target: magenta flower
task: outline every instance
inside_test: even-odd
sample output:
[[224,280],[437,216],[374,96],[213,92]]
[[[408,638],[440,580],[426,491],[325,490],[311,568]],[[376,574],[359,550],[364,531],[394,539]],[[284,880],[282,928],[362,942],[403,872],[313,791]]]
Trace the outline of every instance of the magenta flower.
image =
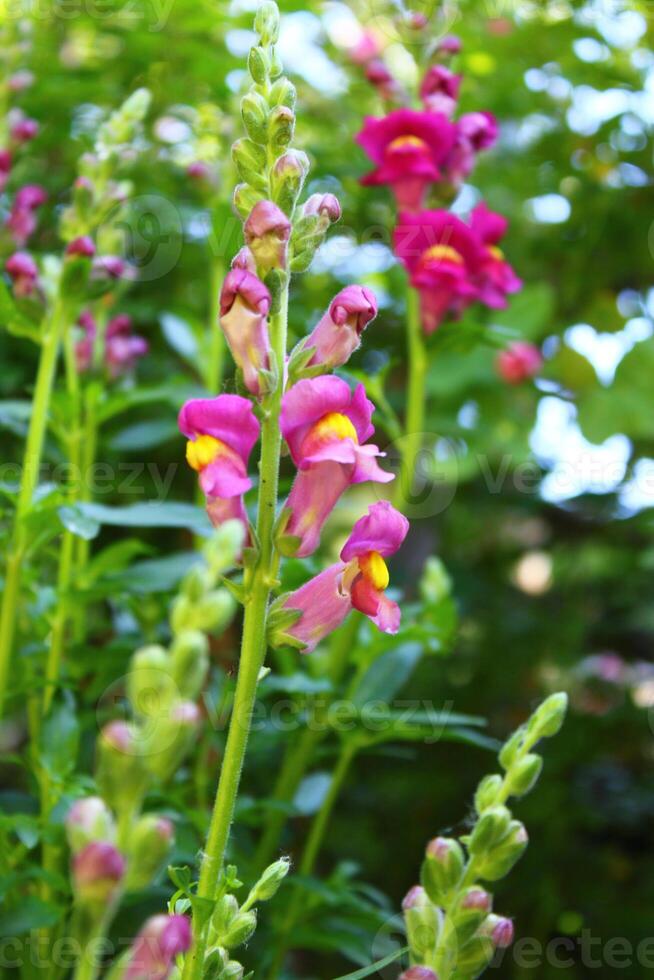
[[402,88],[385,63],[379,59],[369,61],[365,68],[365,77],[377,90],[382,99],[389,101],[399,101],[402,94]]
[[395,252],[409,270],[411,285],[420,292],[422,323],[428,335],[434,331],[448,314],[457,317],[478,295],[476,277],[480,271],[482,256],[480,243],[469,227],[455,215],[443,210],[434,210],[411,214],[402,214],[394,236]]
[[447,178],[456,185],[460,184],[473,170],[478,153],[492,146],[497,140],[499,133],[499,128],[496,119],[491,113],[483,111],[465,114],[459,118],[455,124],[455,142],[444,164],[444,168]]
[[498,372],[504,381],[510,384],[518,384],[534,376],[542,366],[543,360],[540,350],[534,345],[528,342],[518,341],[511,345],[507,350],[503,351],[498,355],[496,363]]
[[315,348],[315,352],[307,366],[322,365],[332,369],[347,362],[352,353],[360,346],[361,336],[366,326],[377,314],[377,304],[375,294],[365,287],[350,285],[341,290],[333,299],[327,311],[302,344],[303,349]]
[[0,149],[0,192],[3,191],[7,183],[11,169],[12,163],[12,159],[10,151],[6,149]]
[[270,293],[262,281],[247,269],[236,267],[228,273],[223,284],[220,302],[220,323],[235,361],[242,372],[246,388],[257,397],[262,392],[260,371],[270,369],[270,345],[267,318],[271,303]]
[[13,281],[14,292],[17,297],[25,297],[31,295],[35,289],[38,277],[38,268],[33,258],[27,252],[16,252],[7,259],[5,265],[6,271]]
[[[104,332],[103,341],[103,351],[98,360],[106,366],[110,377],[115,378],[133,369],[138,359],[146,354],[149,348],[147,341],[142,337],[132,333],[132,320],[127,314],[118,314],[109,321]],[[93,367],[95,347],[98,342],[98,329],[94,318],[90,311],[86,310],[79,315],[78,324],[83,329],[83,335],[76,343],[75,352],[78,371],[85,372]]]
[[451,117],[456,107],[462,76],[455,74],[443,65],[433,65],[426,74],[421,84],[420,95],[426,110],[433,112],[440,112],[447,116]]
[[293,461],[299,469],[285,507],[290,513],[285,534],[300,539],[295,555],[305,557],[313,552],[318,546],[323,525],[344,491],[351,484],[370,481],[385,483],[394,479],[393,475],[381,470],[375,459],[382,455],[376,445],[364,444],[374,431],[370,420],[375,407],[366,397],[363,385],[358,385],[353,394],[345,381],[334,376],[322,376],[317,378],[301,380],[283,396],[280,418],[281,431],[288,444]]
[[291,224],[287,216],[272,201],[262,200],[255,205],[244,225],[244,235],[246,244],[256,259],[258,270],[264,273],[276,268],[285,269],[288,263],[288,243],[291,231]]
[[503,308],[507,306],[506,295],[520,290],[522,282],[517,276],[499,248],[498,243],[504,235],[508,226],[507,220],[501,215],[491,211],[482,203],[473,208],[470,218],[471,228],[482,244],[482,260],[478,275],[479,299],[486,305],[492,308]]
[[41,206],[47,201],[47,192],[39,185],[25,185],[17,191],[14,200],[14,208],[32,210]]
[[43,188],[38,185],[26,185],[19,189],[15,196],[10,214],[7,220],[6,225],[15,241],[20,246],[24,244],[37,228],[36,210],[47,201],[47,195]]
[[189,919],[182,915],[165,915],[161,914],[148,919],[134,941],[128,964],[124,976],[124,980],[166,980],[172,970],[176,957],[190,948],[192,936]]
[[398,109],[381,118],[366,117],[362,131],[357,136],[358,142],[376,165],[375,170],[362,179],[364,185],[388,184],[393,188],[399,207],[413,211],[421,208],[428,184],[441,179],[442,173],[441,168],[454,146],[455,129],[452,123],[441,113],[423,112],[408,109]]
[[121,854],[111,843],[104,841],[91,841],[73,856],[72,875],[75,894],[78,900],[84,903],[109,903],[115,895],[125,872],[125,861]]
[[13,140],[18,143],[25,143],[35,138],[39,130],[39,125],[37,121],[26,117],[22,117],[11,126],[10,135]]
[[462,43],[459,37],[455,35],[447,35],[437,44],[437,51],[442,54],[451,55],[458,54],[462,48]]
[[190,466],[198,472],[200,485],[207,499],[207,512],[215,527],[232,518],[240,519],[247,530],[248,523],[243,500],[244,493],[253,485],[247,474],[247,465],[250,453],[259,436],[260,426],[249,400],[238,395],[224,394],[211,399],[194,399],[185,403],[180,412],[178,422],[180,430],[188,439],[186,457]]
[[95,253],[95,244],[90,236],[80,236],[69,243],[66,248],[66,255],[83,257],[88,258],[92,258]]
[[386,501],[380,501],[370,506],[367,515],[357,521],[340,554],[341,562],[331,566],[286,598],[284,607],[302,612],[301,617],[287,630],[288,634],[305,645],[303,652],[310,653],[319,642],[342,623],[351,609],[355,608],[370,618],[381,631],[392,634],[398,632],[401,615],[399,606],[385,596],[384,592],[389,582],[389,575],[384,559],[397,551],[405,539],[409,526],[408,520]]

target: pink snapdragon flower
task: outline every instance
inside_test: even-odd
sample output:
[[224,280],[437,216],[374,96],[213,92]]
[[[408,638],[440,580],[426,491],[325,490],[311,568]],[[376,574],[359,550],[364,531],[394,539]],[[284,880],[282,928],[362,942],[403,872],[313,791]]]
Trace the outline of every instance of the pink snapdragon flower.
[[361,180],[364,185],[388,184],[393,188],[399,207],[411,211],[419,209],[422,205],[427,187],[442,176],[441,168],[454,146],[455,127],[442,113],[424,112],[405,108],[396,110],[381,118],[367,117],[357,140],[377,167]]
[[5,268],[13,283],[14,292],[17,297],[26,297],[32,294],[35,290],[38,278],[38,268],[34,260],[29,253],[19,251],[14,253],[6,260]]
[[384,559],[398,551],[406,536],[409,526],[409,521],[386,501],[380,501],[370,506],[367,515],[357,521],[340,554],[341,561],[329,567],[286,598],[284,607],[301,611],[302,615],[286,632],[305,645],[303,652],[310,653],[321,640],[339,627],[353,607],[368,616],[381,631],[392,634],[398,632],[401,615],[399,606],[383,594],[389,582],[389,575]]
[[134,941],[127,967],[124,974],[124,980],[166,980],[172,970],[176,957],[190,948],[192,936],[189,919],[182,915],[165,915],[161,914],[148,919]]
[[375,295],[370,289],[357,285],[350,285],[341,290],[333,299],[327,311],[301,345],[304,349],[315,348],[315,352],[307,366],[323,365],[331,369],[346,363],[350,356],[360,346],[362,333],[367,325],[377,314],[377,303]]
[[376,461],[382,454],[376,445],[363,443],[375,432],[370,420],[375,406],[366,398],[364,385],[358,385],[353,394],[345,381],[332,375],[298,381],[283,397],[280,418],[280,428],[288,444],[293,461],[299,469],[285,507],[290,513],[285,534],[300,539],[293,553],[298,557],[307,557],[318,547],[322,526],[348,485],[368,481],[385,483],[394,479],[393,475],[381,470]]
[[220,301],[220,323],[235,361],[242,372],[246,388],[257,397],[262,393],[260,371],[270,369],[270,344],[267,319],[271,303],[270,293],[262,281],[248,269],[235,267],[227,275],[223,284]]
[[436,64],[432,66],[427,72],[421,84],[420,91],[420,96],[426,110],[434,112],[440,112],[450,118],[456,107],[463,75],[456,75],[443,65]]
[[263,274],[273,269],[285,269],[288,262],[288,244],[291,232],[291,224],[288,218],[280,208],[271,201],[263,200],[256,203],[244,225],[244,235],[246,244],[255,258],[258,270]]
[[35,138],[39,130],[39,125],[37,121],[22,115],[14,121],[11,126],[10,133],[11,139],[18,143],[25,143]]
[[40,185],[25,185],[16,193],[6,225],[16,243],[21,247],[35,231],[37,224],[36,210],[47,201],[47,194]]
[[497,309],[505,308],[507,304],[506,295],[520,290],[522,282],[517,276],[497,245],[505,234],[508,226],[508,221],[501,215],[489,210],[485,204],[481,203],[474,208],[470,216],[470,224],[473,232],[482,244],[482,260],[478,274],[479,300],[488,306]]
[[125,872],[125,860],[118,850],[109,842],[96,840],[89,843],[74,855],[72,865],[72,874],[74,890],[77,900],[83,903],[108,903],[114,898]]
[[12,159],[11,152],[7,149],[0,149],[0,192],[4,191],[8,180],[12,164]]
[[[100,360],[106,367],[110,377],[114,379],[133,369],[138,359],[148,353],[149,345],[143,337],[133,334],[131,318],[126,314],[118,314],[109,321],[104,332],[103,343],[103,352]],[[79,315],[78,324],[83,329],[83,335],[76,343],[75,351],[78,371],[85,372],[93,367],[95,346],[98,341],[98,330],[96,322],[90,311],[86,310]]]
[[207,499],[207,512],[215,527],[232,518],[240,519],[247,530],[248,522],[243,500],[244,493],[251,488],[252,482],[247,473],[248,458],[259,436],[260,426],[249,400],[237,395],[223,394],[211,399],[193,399],[185,403],[180,412],[178,422],[180,430],[188,439],[186,457],[190,467],[198,472],[200,485]]
[[543,359],[540,350],[533,344],[523,341],[517,341],[507,349],[498,354],[496,364],[498,372],[504,381],[510,384],[518,384],[534,376],[540,369],[543,363]]
[[480,111],[463,114],[455,123],[455,137],[454,144],[444,164],[444,171],[447,179],[456,185],[460,184],[473,170],[478,152],[490,148],[497,140],[499,133],[499,129],[496,119],[490,112]]
[[478,295],[476,279],[480,271],[483,255],[479,241],[468,226],[456,216],[444,210],[431,210],[413,214],[402,214],[394,236],[394,250],[409,272],[411,285],[420,292],[422,323],[428,335],[435,330],[447,315],[458,316]]

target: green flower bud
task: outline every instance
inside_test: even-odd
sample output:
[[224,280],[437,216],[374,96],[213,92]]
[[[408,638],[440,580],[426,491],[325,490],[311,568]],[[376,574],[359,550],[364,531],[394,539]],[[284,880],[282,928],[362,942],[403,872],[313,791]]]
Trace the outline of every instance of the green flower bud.
[[207,569],[200,567],[195,567],[184,577],[180,591],[192,604],[201,599],[208,590],[212,587],[213,582],[209,580]]
[[171,702],[178,692],[172,677],[170,659],[166,650],[159,645],[152,645],[140,649],[133,655],[127,677],[127,694],[135,714],[144,717],[160,714]]
[[248,138],[243,138],[236,141],[232,147],[232,158],[240,179],[251,186],[265,192],[267,188],[266,170],[267,156],[265,148]]
[[494,805],[497,799],[497,796],[503,784],[503,780],[501,776],[497,774],[493,774],[483,778],[479,784],[475,794],[474,802],[477,813],[480,814]]
[[507,776],[509,783],[511,795],[518,797],[526,795],[535,785],[540,775],[543,764],[543,758],[536,754],[527,754],[510,768]]
[[479,855],[492,850],[503,838],[508,830],[511,818],[509,810],[503,806],[497,806],[487,810],[481,815],[472,832],[468,846],[470,853],[474,855]]
[[180,766],[195,740],[200,718],[199,708],[191,701],[178,701],[170,706],[166,712],[150,722],[143,738],[143,757],[144,763],[150,773],[163,781],[169,779]]
[[172,632],[176,634],[193,628],[193,619],[194,601],[182,592],[176,596],[171,605],[170,616],[170,623]]
[[437,603],[451,593],[451,580],[443,563],[436,556],[430,556],[427,561],[420,582],[420,589],[421,595],[428,603]]
[[233,195],[233,204],[235,209],[242,219],[246,219],[249,215],[255,206],[262,198],[262,194],[246,184],[241,183],[236,186]]
[[193,621],[196,629],[209,633],[220,633],[231,619],[235,610],[235,602],[230,593],[225,589],[221,588],[208,593],[202,601],[196,605],[193,615]]
[[221,937],[222,944],[228,949],[233,949],[247,942],[251,937],[256,929],[257,921],[256,913],[253,910],[248,912],[240,913],[232,920],[227,930]]
[[275,106],[279,105],[288,107],[290,109],[294,109],[296,105],[297,97],[296,89],[292,82],[286,77],[282,77],[273,84],[270,90],[268,102],[270,106]]
[[218,980],[242,980],[244,973],[244,968],[238,961],[230,960],[225,966],[219,976]]
[[128,891],[136,891],[147,887],[164,864],[174,841],[174,827],[170,820],[152,813],[141,817],[132,830],[127,845],[128,869],[124,885]]
[[113,721],[103,728],[97,741],[96,772],[96,779],[102,798],[118,813],[132,810],[142,798],[149,783],[149,777],[142,758],[143,744],[139,733],[135,726],[122,721]]
[[258,881],[254,886],[252,890],[253,902],[266,901],[272,898],[277,892],[282,882],[288,873],[290,868],[290,858],[283,857],[266,868]]
[[441,913],[430,900],[424,888],[415,885],[407,894],[404,899],[402,905],[408,941],[413,957],[418,960],[424,960],[432,953],[436,946],[441,926]]
[[495,881],[501,879],[511,870],[526,848],[528,843],[528,837],[525,827],[520,821],[512,820],[509,825],[506,833],[500,842],[481,857],[477,865],[479,872],[479,877],[489,881]]
[[212,925],[218,938],[219,943],[224,946],[223,937],[229,930],[232,923],[239,913],[239,903],[235,896],[230,894],[226,894],[217,902],[212,918]]
[[268,138],[270,146],[275,150],[279,149],[283,149],[289,145],[293,139],[295,128],[295,115],[292,109],[286,106],[281,105],[275,107],[271,112],[268,121]]
[[309,160],[306,154],[301,151],[289,150],[278,158],[270,174],[272,200],[288,215],[292,214],[310,168]]
[[523,745],[525,736],[525,727],[521,725],[509,738],[504,744],[501,749],[498,757],[501,765],[507,771],[515,761]]
[[495,946],[489,938],[475,936],[457,953],[455,961],[455,971],[452,976],[460,980],[477,977],[482,973],[490,963],[495,952]]
[[255,16],[254,25],[255,31],[259,34],[262,45],[269,46],[277,43],[279,36],[279,26],[280,22],[279,11],[276,3],[271,0],[262,0]]
[[478,886],[474,886],[465,890],[457,901],[455,908],[451,910],[450,917],[456,933],[458,948],[462,947],[476,932],[487,916],[490,911],[492,903],[491,896],[483,889]]
[[263,85],[268,81],[269,65],[269,60],[266,53],[262,47],[253,47],[250,51],[248,59],[248,69],[254,82],[259,85]]
[[66,815],[65,822],[66,834],[71,851],[75,853],[93,841],[107,841],[111,843],[115,842],[116,832],[115,823],[111,813],[104,800],[96,796],[90,796],[76,800]]
[[254,91],[250,91],[241,99],[241,113],[245,129],[251,140],[260,145],[265,145],[267,141],[269,107],[263,96]]
[[171,671],[173,679],[181,696],[190,700],[196,700],[204,685],[209,666],[208,643],[205,633],[195,630],[181,632],[175,639],[171,648]]
[[272,80],[278,79],[283,73],[283,64],[275,49],[272,50],[269,65],[269,75]]
[[462,848],[456,840],[442,837],[437,837],[427,845],[426,858],[421,867],[421,878],[422,884],[430,898],[437,905],[445,905],[458,884],[464,869],[464,856]]
[[552,737],[559,732],[564,722],[568,704],[568,698],[566,693],[560,692],[549,696],[536,710],[527,723],[530,735],[537,738]]

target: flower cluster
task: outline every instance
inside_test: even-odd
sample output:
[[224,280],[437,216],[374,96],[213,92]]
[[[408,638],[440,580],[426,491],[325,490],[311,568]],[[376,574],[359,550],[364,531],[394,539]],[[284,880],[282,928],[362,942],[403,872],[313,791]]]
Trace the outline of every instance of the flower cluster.
[[567,708],[567,697],[557,693],[542,703],[524,725],[511,736],[500,751],[499,762],[505,773],[486,776],[479,784],[474,798],[475,820],[470,832],[459,841],[439,836],[428,844],[421,870],[421,884],[410,889],[402,904],[412,964],[399,980],[438,980],[439,976],[477,977],[486,969],[496,951],[512,944],[514,930],[512,920],[492,913],[493,897],[480,882],[494,882],[508,874],[527,846],[528,836],[523,824],[513,818],[505,803],[511,796],[522,797],[533,788],[541,772],[543,759],[531,750],[539,740],[555,736],[562,726]]
[[99,328],[97,321],[90,310],[85,310],[79,315],[78,324],[82,331],[82,335],[76,344],[75,351],[78,372],[83,373],[90,371],[97,365],[104,366],[110,378],[114,379],[132,370],[138,360],[146,354],[149,348],[146,339],[132,333],[132,320],[127,314],[119,314],[111,318],[103,329]]
[[478,154],[493,145],[499,135],[496,120],[489,112],[471,112],[454,119],[462,76],[456,74],[444,63],[458,48],[449,38],[437,51],[438,61],[427,70],[420,85],[421,109],[405,107],[394,109],[381,118],[367,118],[357,140],[375,165],[362,181],[366,185],[387,185],[392,188],[400,212],[394,236],[394,251],[407,268],[411,284],[420,294],[422,322],[426,332],[431,333],[448,317],[456,318],[474,301],[493,308],[506,306],[506,296],[520,288],[521,283],[498,246],[508,226],[506,220],[480,203],[474,210],[468,224],[443,208],[430,208],[428,204],[449,200],[472,171]]

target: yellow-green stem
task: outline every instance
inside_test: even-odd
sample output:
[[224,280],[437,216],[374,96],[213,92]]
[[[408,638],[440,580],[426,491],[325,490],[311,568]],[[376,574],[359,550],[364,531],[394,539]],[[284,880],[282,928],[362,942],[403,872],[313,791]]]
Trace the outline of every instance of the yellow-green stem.
[[57,301],[43,335],[29,430],[22,465],[21,482],[10,542],[6,558],[3,596],[0,611],[0,719],[2,716],[9,678],[16,622],[18,613],[21,563],[28,544],[24,522],[31,505],[38,481],[55,372],[65,321],[66,314],[62,303]]
[[407,351],[408,359],[407,406],[404,437],[402,441],[402,454],[400,474],[395,487],[395,506],[403,512],[411,505],[417,466],[424,435],[425,399],[425,385],[427,369],[427,355],[421,323],[418,292],[409,286],[407,290]]
[[[257,532],[259,551],[254,568],[249,574],[248,595],[245,607],[239,669],[231,719],[207,841],[200,871],[198,897],[210,900],[215,898],[223,865],[241,774],[246,752],[258,682],[266,651],[266,626],[269,598],[275,582],[276,556],[274,533],[277,503],[281,438],[279,419],[283,389],[283,370],[286,346],[288,303],[288,282],[280,296],[280,309],[270,317],[271,342],[278,378],[276,390],[267,401],[261,435],[260,478],[258,499]],[[202,977],[207,938],[207,924],[202,928],[194,926],[194,944],[184,964],[184,980],[198,980]]]

